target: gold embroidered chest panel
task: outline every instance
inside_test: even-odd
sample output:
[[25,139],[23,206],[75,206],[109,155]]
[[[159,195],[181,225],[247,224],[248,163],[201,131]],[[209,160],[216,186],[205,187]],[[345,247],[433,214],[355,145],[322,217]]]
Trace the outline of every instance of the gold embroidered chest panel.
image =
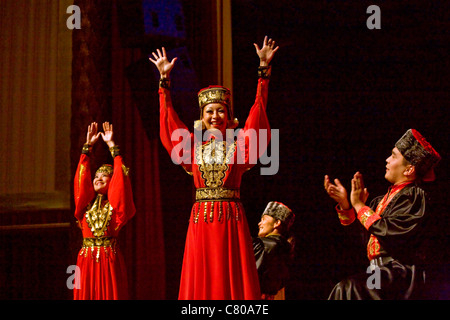
[[236,142],[232,143],[228,143],[225,141],[218,141],[215,139],[211,139],[210,141],[204,144],[200,142],[196,144],[195,159],[202,177],[207,188],[217,188],[222,186],[228,169],[230,164],[234,158],[236,147]]
[[94,237],[99,237],[104,236],[107,228],[111,219],[113,213],[113,209],[109,202],[110,201],[105,200],[103,196],[99,194],[93,204],[88,207],[85,215],[87,223]]

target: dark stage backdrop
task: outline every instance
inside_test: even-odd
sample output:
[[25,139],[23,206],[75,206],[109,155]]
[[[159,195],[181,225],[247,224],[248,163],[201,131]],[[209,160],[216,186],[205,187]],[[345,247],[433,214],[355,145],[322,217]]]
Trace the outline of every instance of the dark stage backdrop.
[[[351,177],[357,170],[363,174],[370,194],[369,199],[387,192],[388,182],[384,179],[385,161],[395,143],[408,128],[417,128],[440,153],[443,159],[437,170],[437,181],[427,187],[433,199],[433,244],[427,248],[432,264],[428,279],[433,285],[431,296],[449,298],[449,289],[447,271],[449,266],[448,233],[449,224],[447,202],[449,124],[449,55],[450,49],[449,6],[443,2],[411,1],[241,1],[232,1],[233,32],[233,76],[235,111],[242,123],[255,97],[257,58],[252,43],[260,43],[265,35],[274,38],[281,47],[273,61],[273,71],[269,91],[268,114],[272,128],[280,129],[280,170],[275,176],[261,176],[255,168],[243,177],[242,195],[253,234],[260,215],[269,200],[283,201],[297,213],[294,227],[297,239],[297,251],[293,281],[285,294],[291,299],[326,299],[334,284],[347,275],[366,271],[365,244],[348,234],[346,229],[340,225],[332,202],[325,193],[323,186],[324,174],[340,179],[349,190]],[[368,30],[366,8],[373,3],[381,8],[381,30]]]

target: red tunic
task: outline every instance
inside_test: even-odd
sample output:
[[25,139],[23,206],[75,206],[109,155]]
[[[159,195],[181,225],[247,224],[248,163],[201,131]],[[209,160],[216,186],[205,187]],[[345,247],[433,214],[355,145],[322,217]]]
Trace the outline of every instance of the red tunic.
[[[114,172],[111,179],[106,199],[101,199],[94,191],[90,168],[90,157],[82,153],[77,169],[74,182],[75,210],[75,216],[81,226],[83,238],[83,247],[80,251],[77,260],[80,273],[80,278],[79,288],[74,287],[74,300],[93,300],[128,299],[128,287],[123,257],[116,243],[119,231],[135,213],[135,208],[133,200],[131,185],[128,176],[128,169],[124,166],[120,154],[114,158]],[[103,215],[100,219],[94,219],[98,216]]]
[[[244,129],[240,131],[235,142],[227,143],[214,138],[204,142],[199,141],[192,132],[171,142],[172,133],[177,129],[189,130],[178,117],[172,105],[169,89],[159,88],[160,102],[160,134],[162,142],[175,163],[181,164],[186,171],[193,176],[196,192],[196,201],[192,207],[187,234],[180,282],[179,299],[213,300],[246,299],[260,299],[261,295],[250,233],[243,206],[239,199],[239,190],[243,173],[256,164],[256,160],[264,153],[270,138],[270,128],[265,110],[266,106],[269,80],[260,78],[258,83],[256,99],[245,125]],[[259,129],[267,129],[267,142],[259,146],[260,134]]]

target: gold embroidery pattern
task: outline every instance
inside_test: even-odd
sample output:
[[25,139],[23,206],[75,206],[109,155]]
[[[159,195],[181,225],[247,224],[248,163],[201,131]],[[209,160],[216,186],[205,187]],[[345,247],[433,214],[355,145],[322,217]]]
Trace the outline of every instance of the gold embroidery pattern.
[[363,207],[362,212],[360,212],[360,216],[359,218],[362,224],[367,228],[366,225],[366,221],[374,214],[376,214],[368,207]]
[[[196,202],[192,209],[191,214],[194,223],[197,224],[199,220],[201,212],[203,216],[203,221],[206,223],[210,222],[211,224],[214,220],[214,212],[216,208],[218,209],[217,222],[223,222],[223,219],[230,220],[232,216],[232,206],[230,201],[207,201],[203,202]],[[235,220],[238,221],[240,220],[241,210],[243,210],[240,206],[240,202],[235,202],[236,207]],[[224,218],[224,213],[227,215]]]
[[124,165],[122,165],[122,169],[125,176],[128,176],[129,172],[129,168],[128,168]]
[[84,165],[80,165],[79,175],[78,180],[78,188],[82,187],[81,186],[81,183],[82,177],[86,168],[85,167]]
[[94,202],[88,209],[85,216],[86,217],[86,221],[92,233],[95,237],[99,237],[103,236],[110,221],[113,213],[113,208],[107,200],[103,201],[103,195],[99,194]]
[[89,251],[91,252],[91,258],[93,259],[95,255],[96,262],[99,262],[101,248],[103,247],[104,252],[107,258],[109,258],[109,253],[116,254],[116,249],[115,251],[117,240],[113,237],[99,237],[97,238],[83,238],[83,245],[80,251],[79,255],[86,257]]
[[217,201],[229,199],[240,199],[240,190],[238,189],[230,189],[219,187],[217,188],[200,188],[196,189],[196,201]]
[[378,256],[379,256],[381,247],[380,246],[378,239],[372,234],[371,233],[367,246],[367,252],[369,260],[370,260]]
[[202,144],[201,142],[197,143],[196,150],[196,159],[201,175],[205,182],[205,186],[209,188],[216,188],[222,186],[226,171],[228,170],[230,161],[233,156],[236,149],[236,141],[232,144],[228,144],[224,141],[217,142],[216,139],[211,139],[208,143]]

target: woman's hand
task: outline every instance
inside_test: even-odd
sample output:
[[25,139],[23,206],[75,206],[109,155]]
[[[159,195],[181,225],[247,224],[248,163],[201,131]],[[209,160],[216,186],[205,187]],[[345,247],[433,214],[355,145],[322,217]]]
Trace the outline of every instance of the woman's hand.
[[160,73],[160,75],[161,79],[165,78],[169,78],[170,73],[174,66],[174,64],[177,59],[177,57],[173,58],[171,62],[168,60],[166,52],[164,47],[162,47],[162,53],[161,50],[157,49],[157,53],[153,52],[152,53],[152,54],[155,59],[149,58],[149,59],[157,68]]
[[350,204],[348,200],[348,196],[347,192],[345,188],[340,182],[338,179],[334,179],[335,184],[332,183],[329,178],[328,175],[325,175],[324,184],[325,189],[329,196],[333,199],[339,204],[340,208],[346,210],[351,208]]
[[367,188],[364,187],[364,184],[362,174],[361,175],[358,171],[354,176],[351,182],[352,187],[350,196],[350,200],[352,204],[356,211],[357,212],[363,207],[365,206],[365,202],[366,202],[369,195]]
[[266,36],[265,35],[262,48],[259,48],[259,47],[255,42],[254,45],[256,49],[256,52],[260,59],[260,66],[268,66],[272,59],[276,51],[278,51],[279,47],[279,46],[275,47],[275,41],[274,41]]
[[100,136],[100,134],[102,133],[98,132],[98,125],[96,122],[92,122],[88,127],[87,133],[86,144],[93,146],[97,141]]
[[115,146],[115,144],[113,138],[113,125],[108,122],[104,122],[103,124],[103,128],[104,132],[100,133],[104,141],[108,146],[110,148]]

